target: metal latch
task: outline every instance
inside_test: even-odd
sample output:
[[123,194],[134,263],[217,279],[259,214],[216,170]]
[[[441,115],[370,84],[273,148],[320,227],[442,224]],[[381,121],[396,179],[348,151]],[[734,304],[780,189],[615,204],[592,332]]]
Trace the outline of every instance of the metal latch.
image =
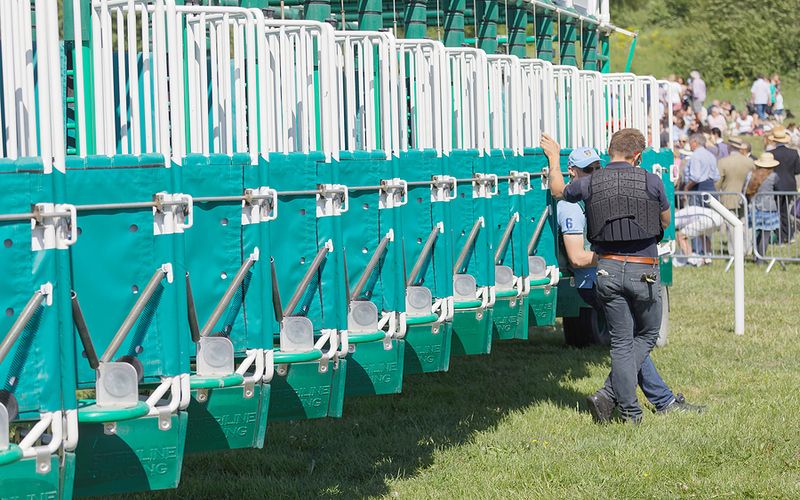
[[489,174],[475,173],[472,182],[473,198],[490,198],[498,193],[498,177],[494,174]]
[[399,207],[405,205],[408,200],[408,189],[407,182],[399,178],[393,178],[386,180],[382,180],[380,186],[379,209],[383,209]]
[[348,190],[346,186],[339,184],[321,184],[317,186],[318,190],[316,196],[316,217],[337,216],[345,212],[349,209],[349,199]]
[[545,190],[549,189],[549,167],[543,167],[541,173],[541,190]]
[[275,220],[278,214],[278,195],[277,190],[262,186],[258,188],[251,188],[245,189],[242,202],[242,225],[255,224]]
[[509,174],[509,180],[508,191],[509,195],[522,195],[531,190],[530,179],[530,172],[525,172],[511,171]]
[[31,230],[32,234],[31,241],[31,247],[33,251],[52,249],[65,249],[76,242],[78,235],[76,206],[69,204],[37,203],[32,207]]
[[153,200],[154,204],[153,208],[154,222],[154,235],[163,235],[181,233],[192,226],[193,222],[193,200],[190,195],[181,193],[173,193],[159,192],[154,195]]
[[433,175],[431,182],[431,202],[446,202],[455,199],[457,196],[457,182],[456,178],[448,175]]

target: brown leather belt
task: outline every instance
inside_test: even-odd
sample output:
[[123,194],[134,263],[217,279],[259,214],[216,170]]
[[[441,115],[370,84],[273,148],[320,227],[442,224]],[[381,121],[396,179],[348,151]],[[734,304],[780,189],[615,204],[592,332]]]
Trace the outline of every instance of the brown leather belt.
[[638,264],[655,265],[659,263],[658,258],[649,257],[633,256],[629,256],[609,254],[599,255],[599,259],[606,259],[618,261],[623,262],[629,262]]

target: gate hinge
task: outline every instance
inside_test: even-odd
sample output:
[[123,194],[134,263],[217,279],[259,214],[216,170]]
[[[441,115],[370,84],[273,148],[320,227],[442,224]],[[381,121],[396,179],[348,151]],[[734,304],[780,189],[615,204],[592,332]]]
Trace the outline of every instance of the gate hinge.
[[262,186],[258,188],[251,188],[245,189],[242,202],[242,225],[255,224],[275,220],[278,214],[278,195],[277,190]]
[[455,199],[457,196],[457,182],[456,178],[448,175],[433,175],[431,182],[431,202],[446,202]]
[[349,207],[349,199],[348,190],[346,186],[339,184],[320,184],[317,186],[316,205],[316,213],[317,217],[337,216],[347,211]]
[[399,207],[405,205],[408,200],[408,188],[407,183],[405,180],[398,178],[391,178],[393,179],[382,180],[380,186],[379,209],[385,209]]
[[33,251],[52,249],[66,249],[77,241],[78,233],[76,207],[70,204],[36,203],[32,208],[31,229],[32,234],[31,247]]
[[530,172],[525,172],[511,171],[509,174],[509,182],[508,191],[509,195],[523,195],[531,190],[530,179]]
[[153,208],[154,222],[154,235],[163,235],[181,233],[192,226],[193,222],[193,200],[190,195],[181,193],[173,193],[159,192],[154,195],[153,200],[154,204]]
[[472,184],[473,198],[490,198],[498,193],[498,180],[497,175],[491,174],[475,173],[472,180]]

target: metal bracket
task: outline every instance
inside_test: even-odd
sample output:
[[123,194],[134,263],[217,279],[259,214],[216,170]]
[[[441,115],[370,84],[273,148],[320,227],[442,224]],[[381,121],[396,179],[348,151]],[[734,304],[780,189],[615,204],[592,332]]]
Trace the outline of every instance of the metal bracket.
[[457,196],[457,182],[456,178],[448,175],[433,175],[431,182],[431,202],[446,202],[455,199]]
[[319,184],[316,196],[316,217],[338,216],[349,210],[349,196],[347,187],[340,184]]
[[169,407],[158,407],[158,422],[159,430],[163,431],[167,431],[171,429],[172,423],[171,419],[172,413]]
[[386,209],[399,207],[407,204],[408,198],[408,189],[407,182],[399,178],[393,178],[386,180],[382,180],[380,186],[379,209]]
[[255,382],[251,380],[252,381],[247,381],[244,383],[243,390],[243,398],[245,399],[249,399],[253,398],[254,394],[254,392]]
[[181,193],[173,193],[159,192],[153,196],[154,235],[163,235],[181,233],[192,226],[193,222],[193,200],[190,195]]
[[520,172],[511,170],[509,174],[509,178],[508,191],[509,195],[523,195],[531,190],[530,179],[530,172]]
[[77,241],[78,234],[77,229],[77,215],[76,206],[69,204],[37,203],[32,207],[31,230],[31,250],[36,251],[51,249],[66,249]]
[[545,190],[549,189],[549,167],[543,167],[541,173],[541,190]]
[[278,214],[278,195],[277,190],[267,187],[262,187],[256,188],[251,188],[245,189],[242,202],[242,225],[255,224],[275,220]]
[[493,196],[498,194],[498,176],[495,174],[489,174],[475,173],[472,180],[472,193],[473,198],[490,198]]
[[44,445],[36,450],[36,470],[37,474],[48,474],[51,470],[51,461],[52,455],[50,451]]

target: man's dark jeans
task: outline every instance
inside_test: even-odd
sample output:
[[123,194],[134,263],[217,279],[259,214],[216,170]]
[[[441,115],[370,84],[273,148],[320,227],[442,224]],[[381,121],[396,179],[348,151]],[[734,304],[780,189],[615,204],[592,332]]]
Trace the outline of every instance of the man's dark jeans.
[[[675,395],[659,374],[649,354],[643,362],[639,371],[637,380],[638,384],[648,401],[654,406],[656,410],[662,410],[675,400]],[[603,314],[602,308],[598,302],[596,296],[596,289],[594,287],[587,289],[577,289],[578,293],[585,302],[601,314]],[[603,388],[599,389],[610,399],[616,401],[611,381],[611,375],[609,375],[606,380]]]
[[[631,419],[641,417],[642,411],[637,398],[636,391],[641,367],[656,343],[659,333],[662,313],[660,276],[658,266],[619,261],[607,259],[601,259],[598,264],[596,285],[598,301],[601,305],[610,331],[612,366],[610,380],[611,389],[623,418]],[[655,282],[649,283],[642,279],[642,275],[655,273]]]

